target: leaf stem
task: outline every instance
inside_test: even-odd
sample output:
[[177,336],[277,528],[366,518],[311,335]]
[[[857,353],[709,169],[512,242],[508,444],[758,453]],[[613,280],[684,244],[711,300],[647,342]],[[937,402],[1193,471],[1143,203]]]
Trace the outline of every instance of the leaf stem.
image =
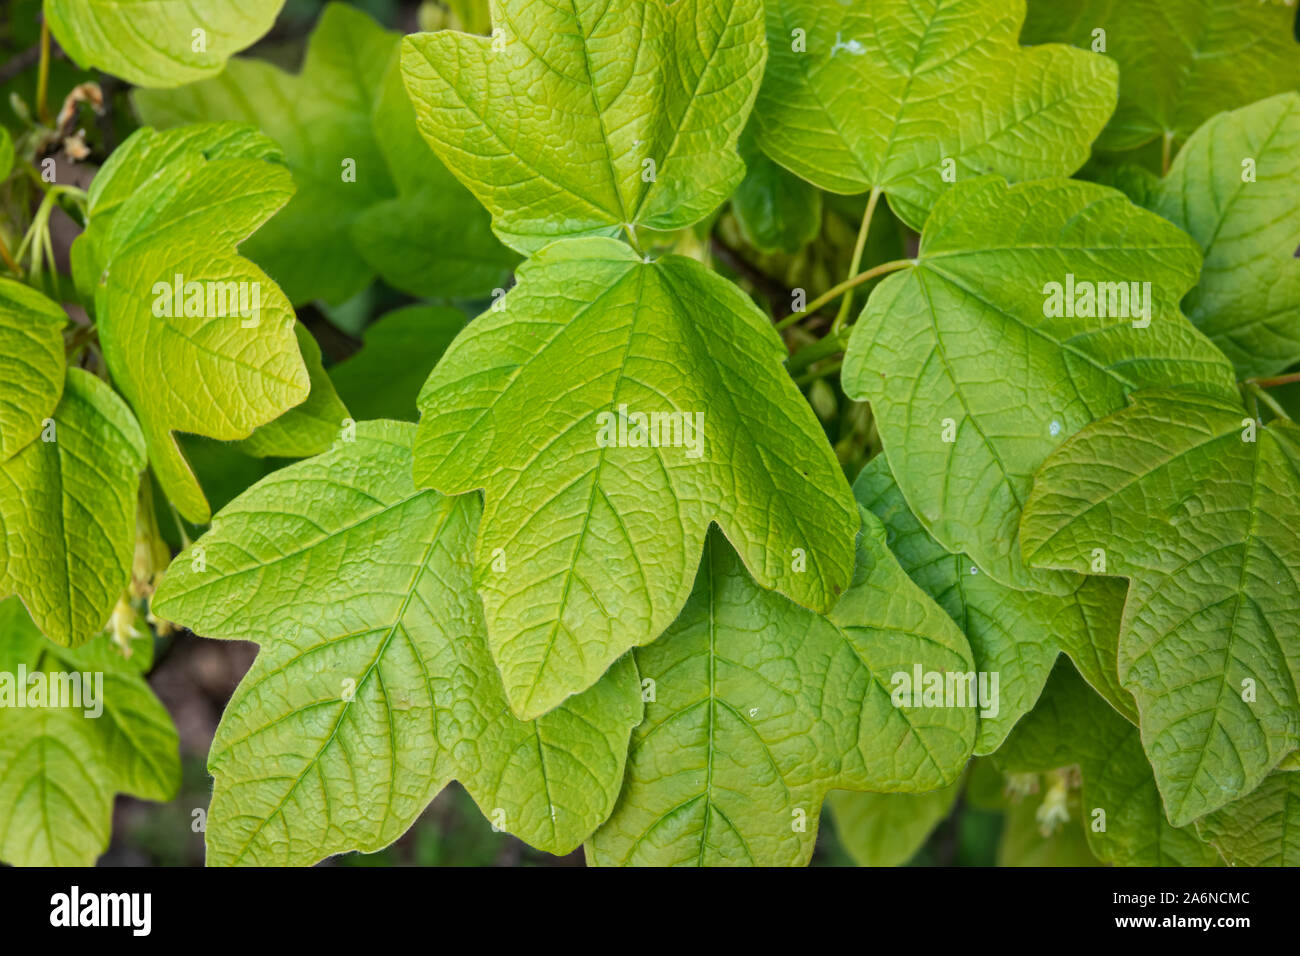
[[[1256,399],[1262,402],[1278,417],[1291,422],[1291,417],[1281,405],[1259,385],[1251,382],[1246,383],[1252,402]],[[1255,408],[1256,413],[1254,417],[1258,419],[1257,406]]]
[[913,266],[917,261],[910,259],[902,259],[879,264],[836,285],[808,304],[802,312],[786,318],[775,326],[779,329],[796,317],[803,318],[813,313],[846,292],[879,276]]
[[48,19],[42,16],[40,42],[40,56],[38,72],[37,93],[37,113],[42,123],[46,126],[52,126],[53,120],[48,110],[47,99],[50,63],[51,45],[51,37]]
[[[880,194],[880,188],[875,186],[870,193],[858,234],[849,270],[850,278],[855,277],[860,267],[873,216]],[[831,332],[838,332],[843,326],[850,311],[853,299],[853,287],[850,286],[831,327]]]
[[810,384],[829,375],[833,375],[841,369],[842,365],[842,361],[837,361],[822,369],[815,371],[810,371],[794,379],[796,386],[802,386]]
[[17,278],[22,279],[24,272],[12,256],[8,247],[4,240],[3,236],[0,236],[0,258],[6,266]]
[[1172,157],[1172,147],[1174,136],[1173,131],[1165,131],[1162,140],[1162,176],[1167,176],[1171,167]]
[[811,343],[797,351],[787,362],[787,370],[793,378],[816,362],[833,355],[843,350],[847,342],[847,335],[843,333],[831,333],[820,339]]
[[628,223],[624,223],[623,228],[632,247],[637,254],[644,259],[645,255],[639,244],[633,224]]
[[192,542],[187,532],[183,521],[177,509],[170,499],[163,495],[180,538],[182,551],[190,547]]
[[1262,389],[1281,386],[1300,382],[1300,372],[1293,372],[1282,375],[1270,377],[1246,379],[1244,384],[1256,386]]

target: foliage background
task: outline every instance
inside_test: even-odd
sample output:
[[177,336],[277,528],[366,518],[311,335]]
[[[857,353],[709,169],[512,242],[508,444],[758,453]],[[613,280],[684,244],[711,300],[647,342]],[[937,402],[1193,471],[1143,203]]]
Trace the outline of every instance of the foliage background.
[[[203,836],[192,823],[197,810],[207,806],[213,784],[204,766],[223,709],[256,655],[255,645],[231,641],[208,641],[184,631],[161,637],[150,684],[169,711],[179,731],[184,780],[179,796],[169,804],[159,806],[119,795],[114,812],[112,842],[100,864],[112,866],[202,866],[204,858]],[[1069,821],[1048,837],[1042,836],[1034,816],[1051,781],[1019,779],[1020,793],[1008,795],[1004,781],[989,765],[976,762],[973,781],[908,865],[982,866],[1010,863],[1096,865],[1085,845],[1076,794]],[[582,850],[560,859],[532,849],[508,834],[494,832],[459,784],[451,784],[393,846],[374,855],[347,854],[321,865],[581,866]],[[362,332],[373,319],[417,300],[379,282],[337,308],[312,303],[298,308],[298,315],[320,344],[327,365],[344,360],[360,349]],[[94,79],[104,87],[106,107],[102,115],[84,112],[91,165],[101,161],[139,125],[128,99],[129,86],[103,74],[82,71],[58,54],[51,65],[49,101],[57,105],[77,83]],[[0,12],[0,110],[8,112],[11,92],[33,103],[37,71],[29,68],[39,37],[39,0],[6,0]],[[734,221],[725,216],[716,231],[712,249],[719,268],[744,284],[757,296],[783,302],[789,293],[779,274],[794,265],[775,258],[754,268],[755,257],[736,252],[745,242]],[[272,32],[242,55],[260,57],[295,72],[325,0],[288,0]],[[859,434],[839,397],[822,384],[808,396],[825,420],[849,477],[855,475],[878,441],[874,434]],[[406,33],[433,28],[448,9],[421,0],[356,0],[351,3],[387,27]],[[864,197],[827,197],[821,247],[848,256]],[[206,480],[214,511],[278,463],[242,457],[224,488]],[[836,817],[824,812],[812,865],[833,866],[856,863],[835,831]],[[903,246],[912,255],[916,238],[891,217],[880,214],[869,237],[870,246]],[[804,263],[797,267],[824,276],[827,286],[845,271],[841,262]],[[64,269],[73,226],[65,220],[63,242],[54,234]],[[459,303],[468,318],[488,303]],[[474,0],[451,0],[450,7],[470,7]],[[89,181],[84,169],[73,181]],[[201,451],[190,449],[201,468]]]

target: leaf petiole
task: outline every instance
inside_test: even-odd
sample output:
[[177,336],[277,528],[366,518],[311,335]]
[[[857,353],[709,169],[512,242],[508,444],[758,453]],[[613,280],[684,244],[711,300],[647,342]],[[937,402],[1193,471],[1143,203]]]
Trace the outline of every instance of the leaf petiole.
[[0,259],[5,265],[17,278],[21,280],[24,274],[21,268],[11,254],[9,249],[2,236],[0,236]]
[[1300,383],[1300,372],[1293,372],[1278,376],[1259,378],[1246,379],[1243,384],[1253,386],[1264,389],[1282,386],[1295,383]]
[[644,259],[645,255],[639,243],[636,235],[634,226],[629,223],[624,223],[623,228],[630,244],[636,253]]
[[48,19],[43,16],[41,24],[40,45],[40,57],[38,71],[37,98],[37,114],[43,124],[48,127],[52,125],[52,118],[48,109],[47,98],[51,51],[51,35]]
[[797,351],[787,362],[787,371],[793,378],[816,362],[842,351],[847,343],[847,336],[843,333],[831,333]]
[[[856,276],[860,267],[875,208],[880,195],[878,186],[871,191],[859,230],[849,270],[850,278]],[[854,287],[850,286],[831,327],[831,332],[837,332],[843,327],[852,305]]]
[[794,381],[797,386],[804,386],[839,372],[842,366],[842,361],[837,361],[822,369],[808,372],[798,377]]
[[848,291],[879,276],[916,265],[916,260],[902,259],[883,263],[856,275],[833,287],[807,305],[803,311],[787,317],[776,324],[775,328],[779,330],[798,320],[815,313],[819,309]]
[[[1291,417],[1283,407],[1257,382],[1247,380],[1244,384],[1253,403],[1256,401],[1261,402],[1272,411],[1275,415],[1284,420],[1291,421]],[[1259,418],[1256,405],[1255,409],[1255,417]],[[1295,381],[1300,381],[1297,377]]]

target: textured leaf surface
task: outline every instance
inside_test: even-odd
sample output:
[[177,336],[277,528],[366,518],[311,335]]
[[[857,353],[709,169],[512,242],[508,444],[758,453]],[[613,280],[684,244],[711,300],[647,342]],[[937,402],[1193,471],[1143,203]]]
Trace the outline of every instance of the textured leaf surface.
[[209,532],[175,561],[155,599],[156,612],[209,637],[257,641],[263,648],[223,716],[208,763],[217,781],[206,832],[210,864],[309,864],[335,852],[378,850],[401,835],[449,780],[460,779],[487,815],[534,846],[559,854],[571,851],[609,814],[622,776],[629,730],[640,720],[641,706],[634,664],[624,658],[592,689],[534,723],[512,718],[485,643],[480,605],[472,587],[470,554],[480,507],[475,495],[452,498],[414,488],[410,478],[413,425],[379,422],[360,424],[355,441],[272,474],[221,511]]
[[[1193,236],[1205,252],[1200,280],[1183,304],[1188,317],[1230,357],[1242,378],[1280,373],[1300,360],[1300,260],[1294,255],[1300,246],[1300,94],[1291,92],[1212,118],[1191,137],[1148,205]],[[1300,46],[1293,55],[1300,61]]]
[[64,51],[83,68],[96,67],[142,87],[170,87],[218,74],[227,58],[255,42],[270,29],[285,0],[45,0],[44,10],[51,29]]
[[88,373],[69,368],[61,402],[53,414],[54,426],[0,466],[0,596],[19,595],[42,632],[58,645],[75,646],[91,639],[103,626],[128,583],[134,548],[137,489],[145,461],[144,440],[128,408],[109,386]]
[[[759,583],[820,611],[830,608],[850,579],[858,519],[848,486],[812,412],[780,365],[786,351],[770,322],[739,290],[693,260],[674,255],[649,264],[614,239],[557,242],[520,267],[518,284],[501,305],[473,321],[449,349],[420,395],[422,417],[416,449],[416,482],[450,494],[485,488],[485,511],[476,551],[476,584],[484,599],[490,645],[517,715],[538,716],[589,685],[629,648],[652,641],[671,623],[690,593],[708,523],[717,521]],[[656,448],[634,415],[681,413],[675,432],[663,423]]]
[[345,422],[351,417],[348,409],[339,397],[332,382],[323,365],[320,347],[308,329],[301,323],[295,323],[295,336],[309,376],[309,393],[305,402],[292,408],[274,420],[257,428],[248,438],[236,443],[238,450],[254,457],[278,457],[301,458],[323,453],[339,438]]
[[298,190],[287,206],[244,246],[244,253],[268,270],[295,304],[318,298],[338,304],[360,291],[378,274],[392,285],[419,296],[481,296],[502,283],[515,258],[491,233],[489,214],[437,159],[421,137],[398,68],[399,34],[385,30],[366,14],[342,4],[328,4],[311,38],[302,70],[296,75],[255,59],[234,60],[217,78],[174,90],[137,92],[134,99],[145,123],[163,127],[227,119],[255,125],[283,147]]
[[957,782],[938,790],[920,794],[832,791],[825,800],[832,813],[836,835],[844,849],[859,866],[870,867],[900,866],[911,859],[924,844],[935,827],[947,817],[960,791],[961,778]]
[[1197,821],[1196,827],[1201,838],[1215,847],[1230,864],[1249,866],[1300,866],[1300,774],[1293,772],[1272,773],[1259,787],[1243,798]]
[[58,305],[38,292],[12,280],[0,279],[0,462],[6,460],[36,437],[58,403],[63,387],[65,365],[62,329],[67,323],[67,315]]
[[[218,77],[172,90],[136,92],[134,99],[144,124],[161,128],[215,121],[244,122],[261,130],[282,148],[297,190],[283,210],[243,246],[243,253],[267,270],[293,302],[301,303],[317,297],[337,305],[359,292],[375,275],[356,251],[349,236],[349,225],[367,207],[391,196],[394,191],[386,162],[372,131],[372,118],[385,70],[396,51],[398,36],[382,28],[366,14],[338,3],[328,5],[311,36],[301,71],[293,75],[267,62],[248,58],[232,60]],[[354,164],[354,182],[344,179],[348,162]]]
[[948,786],[961,774],[975,736],[975,713],[969,706],[896,706],[891,698],[895,673],[971,671],[970,648],[951,620],[911,582],[886,547],[884,528],[864,511],[853,584],[828,616],[817,615],[757,586],[720,533],[710,533],[693,594],[677,620],[657,642],[634,653],[642,679],[653,681],[655,700],[646,704],[646,719],[633,733],[624,786],[613,814],[588,844],[588,861],[602,865],[802,865],[811,857],[822,800],[832,788],[918,793]]
[[1300,48],[1292,32],[1296,16],[1294,5],[1224,0],[1031,0],[1021,41],[1030,44],[1064,42],[1092,50],[1097,30],[1105,30],[1106,54],[1120,65],[1119,101],[1113,117],[1097,139],[1096,147],[1106,150],[1133,149],[1165,134],[1182,143],[1208,118],[1270,95],[1300,86]]
[[462,185],[428,146],[416,125],[416,114],[402,80],[399,57],[395,51],[383,80],[372,119],[373,133],[390,168],[397,194],[378,202],[358,215],[351,228],[353,244],[361,257],[389,284],[421,297],[480,297],[504,286],[518,256],[499,241],[492,230],[490,215],[469,190]]
[[465,325],[465,316],[455,309],[432,306],[409,306],[384,315],[365,330],[362,349],[358,353],[331,367],[328,372],[337,392],[359,421],[383,418],[415,421],[418,417],[416,400],[422,387],[448,345]]
[[[1098,697],[1067,662],[1061,661],[1053,673],[1037,707],[1017,726],[996,758],[998,766],[1009,772],[1033,772],[1078,765],[1083,775],[1082,806],[1086,836],[1093,853],[1103,862],[1121,866],[1212,866],[1218,861],[1214,850],[1199,841],[1192,827],[1177,828],[1169,824],[1136,728]],[[1093,828],[1096,810],[1104,811],[1105,830]]]
[[882,190],[899,216],[919,230],[929,209],[951,180],[944,180],[946,160],[957,181],[994,172],[1014,181],[1070,174],[1087,160],[1089,144],[1111,115],[1116,99],[1116,69],[1104,58],[1058,45],[1021,49],[1016,38],[1024,15],[1024,0],[853,0],[769,0],[766,6],[770,62],[755,110],[758,141],[767,155],[815,185],[840,194]]
[[557,237],[615,236],[629,226],[671,231],[698,222],[721,204],[739,183],[745,171],[735,148],[757,91],[765,59],[761,0],[573,0],[567,4],[533,3],[528,0],[492,0],[491,9],[498,40],[447,31],[409,36],[403,41],[402,70],[422,132],[440,158],[492,213],[495,232],[510,246],[529,255]]
[[1115,678],[1118,630],[1126,589],[1122,582],[1090,577],[1075,592],[1061,596],[1021,591],[1001,585],[979,570],[968,556],[948,552],[927,533],[908,508],[891,474],[883,454],[867,465],[853,486],[858,502],[878,516],[887,530],[889,547],[910,577],[953,618],[970,642],[977,671],[998,675],[995,713],[981,714],[975,752],[988,755],[999,747],[1015,723],[1034,706],[1060,652],[1066,651],[1089,680],[1120,712],[1137,721],[1132,699]]
[[1250,442],[1243,408],[1185,392],[1155,391],[1136,395],[1132,405],[1081,432],[1044,463],[1026,507],[1021,530],[1026,559],[1032,564],[1081,569],[1091,562],[1094,548],[1105,550],[1109,573],[1131,579],[1119,641],[1119,677],[1138,699],[1143,737],[1171,822],[1180,826],[1251,792],[1300,740],[1300,546],[1300,428],[1281,419],[1261,428]]
[[[980,571],[1007,585],[1059,593],[1074,587],[1069,578],[1025,569],[1017,542],[1018,518],[1036,469],[1054,448],[1088,422],[1122,407],[1125,393],[1140,387],[1183,385],[1230,397],[1236,396],[1232,367],[1178,310],[1178,302],[1195,281],[1200,257],[1193,242],[1166,221],[1132,205],[1118,192],[1087,183],[1059,180],[1008,186],[991,179],[956,186],[941,198],[926,226],[915,265],[880,282],[854,328],[842,376],[848,394],[871,402],[893,473],[913,512],[945,549],[970,555]],[[1150,282],[1150,324],[1135,328],[1135,317],[1047,317],[1047,283],[1066,284],[1069,274],[1084,283]]]
[[[19,866],[90,866],[107,847],[114,793],[121,791],[146,800],[166,801],[174,798],[180,782],[178,739],[170,717],[143,680],[138,664],[123,658],[121,651],[104,636],[74,651],[55,646],[44,640],[17,599],[0,602],[0,671],[16,676],[20,664],[27,673],[103,673],[99,699],[103,711],[96,717],[86,716],[88,699],[83,696],[81,708],[0,706],[0,842],[0,860]],[[148,653],[145,648],[133,648],[137,656]]]
[[[95,266],[95,301],[100,341],[115,384],[131,404],[145,434],[151,464],[165,492],[186,520],[204,524],[210,516],[208,504],[172,433],[176,430],[226,440],[240,439],[309,397],[309,378],[295,338],[293,310],[284,295],[265,273],[234,250],[291,197],[293,185],[273,143],[250,129],[232,124],[212,124],[157,133],[146,127],[130,137],[102,169],[90,192],[90,227],[77,244],[86,243]],[[157,283],[174,285],[176,276],[205,290],[204,315],[156,316]],[[256,288],[261,312],[246,320],[228,306],[209,311],[206,294],[228,283],[244,283],[250,305]]]

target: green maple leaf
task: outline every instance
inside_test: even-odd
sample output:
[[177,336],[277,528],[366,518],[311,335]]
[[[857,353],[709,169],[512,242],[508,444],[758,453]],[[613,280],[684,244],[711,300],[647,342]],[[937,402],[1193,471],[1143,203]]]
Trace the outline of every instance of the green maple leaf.
[[1097,149],[1130,150],[1162,136],[1182,143],[1212,115],[1300,85],[1300,49],[1292,32],[1296,13],[1292,6],[1224,0],[1088,0],[1063,3],[1053,0],[1031,0],[1022,40],[1027,43],[1064,42],[1095,50],[1099,31],[1104,31],[1105,53],[1119,65],[1119,101],[1113,117],[1097,139]]
[[640,691],[632,661],[622,660],[592,689],[534,723],[512,718],[484,639],[481,607],[472,587],[470,555],[480,508],[476,495],[448,498],[411,484],[412,424],[361,423],[354,442],[342,443],[325,455],[286,467],[261,481],[215,516],[211,530],[174,562],[154,600],[155,612],[209,637],[257,641],[263,648],[226,709],[208,761],[217,783],[206,829],[210,864],[308,864],[335,852],[382,849],[403,833],[449,780],[460,779],[491,820],[537,847],[560,854],[573,850],[610,812],[622,776],[629,730],[641,719]]
[[373,280],[374,272],[358,254],[349,236],[350,223],[367,207],[392,195],[393,188],[387,165],[372,130],[372,118],[384,72],[395,55],[398,39],[363,12],[336,3],[327,6],[310,38],[300,74],[292,74],[262,60],[232,59],[218,77],[173,90],[137,92],[133,98],[144,124],[161,128],[213,121],[232,121],[254,125],[282,147],[297,190],[283,210],[243,246],[243,253],[267,270],[295,304],[318,298],[337,304],[351,298]]
[[[115,384],[132,406],[144,432],[151,465],[164,491],[187,521],[202,524],[210,518],[210,508],[172,432],[186,432],[226,440],[240,439],[308,398],[310,382],[295,336],[293,309],[276,284],[234,249],[289,199],[294,187],[273,143],[251,129],[233,124],[211,124],[157,133],[147,127],[134,134],[104,165],[89,191],[90,225],[74,248],[74,266],[80,275],[79,285],[93,287],[100,342]],[[239,283],[250,306],[257,293],[261,311],[244,319],[229,303],[214,314],[181,315],[159,315],[159,285],[174,287],[177,276],[207,293]]]
[[1194,133],[1146,205],[1194,236],[1206,255],[1199,282],[1183,303],[1189,317],[1233,362],[1242,378],[1277,374],[1300,361],[1300,262],[1294,257],[1300,242],[1300,94],[1291,92],[1215,117]]
[[493,39],[447,31],[409,36],[403,41],[402,71],[422,132],[440,158],[492,213],[495,231],[507,245],[529,255],[557,237],[614,236],[637,227],[670,231],[697,223],[720,205],[741,181],[744,169],[735,147],[756,94],[765,59],[760,0],[575,0],[567,5],[511,0],[492,0]]
[[5,461],[38,436],[45,420],[50,417],[58,403],[62,392],[66,365],[62,331],[68,320],[67,314],[55,303],[38,292],[12,280],[0,279],[0,462]]
[[1300,866],[1300,834],[1292,822],[1300,812],[1300,774],[1292,770],[1272,773],[1250,794],[1197,821],[1196,828],[1201,839],[1213,845],[1230,864],[1241,866]]
[[252,44],[270,30],[285,0],[45,0],[44,13],[63,50],[82,68],[96,67],[139,86],[170,87],[218,74],[228,57]]
[[[19,866],[90,866],[107,847],[114,793],[124,792],[145,800],[166,801],[173,799],[181,782],[177,733],[167,712],[141,677],[152,659],[152,637],[131,642],[131,659],[105,635],[76,650],[56,647],[44,639],[16,598],[0,602],[0,672],[14,682],[21,666],[26,674],[102,674],[102,684],[94,695],[102,712],[95,716],[84,684],[80,708],[49,706],[19,708],[10,699],[0,710],[0,807],[0,860]],[[29,693],[29,689],[9,687],[7,693]],[[0,699],[7,690],[0,684]]]
[[822,0],[770,0],[767,5],[767,33],[771,59],[754,112],[760,147],[779,163],[820,188],[837,193],[884,192],[900,218],[919,230],[926,213],[951,182],[993,172],[1015,180],[1070,174],[1086,161],[1090,143],[1114,109],[1117,79],[1114,65],[1103,58],[1057,45],[1023,49],[1016,38],[1025,13],[1021,0],[877,0],[871,3]]
[[519,257],[500,242],[492,231],[489,213],[436,156],[417,128],[415,111],[403,84],[399,57],[395,54],[381,86],[373,118],[374,134],[393,174],[397,195],[377,203],[361,213],[352,224],[352,241],[361,256],[386,282],[412,294],[428,298],[479,297],[503,287]]
[[1172,826],[1167,818],[1136,728],[1097,695],[1067,662],[1058,663],[1037,706],[1014,730],[994,759],[1007,772],[1034,772],[1079,765],[1083,780],[1081,807],[1089,847],[1100,861],[1121,866],[1211,866],[1218,862],[1217,854],[1197,838],[1194,828]]
[[421,137],[398,70],[399,35],[384,29],[364,12],[336,3],[327,5],[309,40],[302,71],[294,75],[264,61],[233,59],[219,77],[172,91],[137,91],[134,100],[145,124],[163,127],[222,120],[253,124],[282,146],[298,190],[287,206],[244,246],[244,253],[268,270],[296,305],[317,298],[337,305],[361,291],[378,274],[395,287],[419,296],[476,296],[502,283],[515,258],[492,236],[488,214],[434,156]]
[[82,370],[69,368],[62,398],[52,416],[53,426],[0,466],[0,596],[20,595],[42,633],[58,645],[73,646],[84,643],[101,630],[129,581],[135,540],[137,491],[145,460],[144,439],[128,408],[109,386]]
[[833,791],[827,795],[826,804],[831,811],[835,833],[840,843],[856,864],[866,867],[886,867],[902,865],[912,858],[925,843],[937,825],[947,817],[961,790],[963,777],[946,787],[922,794]]
[[465,316],[454,308],[416,305],[399,309],[382,316],[365,329],[362,348],[358,353],[332,366],[329,375],[340,397],[360,420],[383,418],[415,421],[418,417],[417,398],[422,387],[446,348],[465,325]]
[[[1071,589],[1078,579],[1024,568],[1017,539],[1020,512],[1036,470],[1054,448],[1087,423],[1123,406],[1125,394],[1134,388],[1185,385],[1236,398],[1234,372],[1222,354],[1191,325],[1178,309],[1180,299],[1196,280],[1199,254],[1192,240],[1161,218],[1132,205],[1118,192],[1080,181],[1048,180],[1008,187],[992,178],[953,186],[934,206],[916,258],[903,272],[885,278],[874,291],[853,331],[844,362],[843,382],[849,396],[871,401],[890,467],[912,511],[947,550],[969,554],[982,573],[1021,589],[1062,593]],[[1049,283],[1066,286],[1071,275],[1095,290],[1102,283],[1148,282],[1149,321],[1107,299],[1110,313],[1129,311],[1132,317],[1049,317]]]
[[351,418],[348,408],[337,394],[331,378],[324,368],[320,347],[310,331],[300,322],[295,324],[296,340],[308,373],[310,390],[306,400],[265,425],[260,426],[247,438],[235,443],[236,450],[254,457],[278,457],[301,458],[323,453],[331,447]]
[[882,454],[867,465],[853,486],[856,498],[882,521],[888,533],[888,544],[909,576],[952,617],[969,639],[978,672],[1000,675],[996,695],[996,713],[981,716],[974,753],[982,755],[997,750],[1015,723],[1034,706],[1058,656],[1064,650],[1103,696],[1128,717],[1137,720],[1132,699],[1115,678],[1118,630],[1126,590],[1122,582],[1090,577],[1073,593],[1061,596],[1023,591],[1007,587],[980,572],[967,555],[950,553],[931,537],[908,509]]
[[870,513],[862,512],[853,584],[829,615],[818,615],[758,586],[718,531],[710,533],[693,594],[677,620],[657,642],[634,652],[639,672],[655,691],[644,721],[633,733],[623,790],[613,814],[588,843],[588,860],[599,865],[798,865],[811,856],[821,802],[834,788],[914,793],[945,787],[961,775],[975,735],[975,709],[959,705],[923,707],[893,702],[897,674],[972,671],[970,649],[952,621],[911,582],[886,547],[884,530]]
[[1119,643],[1119,676],[1138,701],[1144,743],[1172,823],[1181,826],[1252,791],[1285,756],[1300,746],[1300,651],[1293,639],[1300,602],[1300,542],[1293,531],[1300,521],[1300,428],[1282,419],[1258,428],[1239,405],[1184,392],[1158,390],[1137,395],[1130,406],[1081,432],[1044,463],[1025,508],[1021,531],[1026,560],[1033,565],[1082,569],[1103,552],[1109,573],[1130,579]]
[[[647,263],[614,239],[585,239],[555,243],[520,267],[517,287],[496,307],[471,323],[449,348],[419,397],[422,416],[416,450],[416,482],[450,494],[485,488],[485,508],[476,551],[476,585],[484,598],[489,641],[514,711],[523,718],[538,716],[589,685],[629,648],[652,641],[670,624],[688,597],[708,525],[717,522],[759,582],[819,611],[829,609],[850,579],[857,517],[847,484],[814,416],[781,366],[786,351],[770,322],[741,291],[691,259],[675,255]],[[677,415],[676,421],[651,421],[650,415]]]

